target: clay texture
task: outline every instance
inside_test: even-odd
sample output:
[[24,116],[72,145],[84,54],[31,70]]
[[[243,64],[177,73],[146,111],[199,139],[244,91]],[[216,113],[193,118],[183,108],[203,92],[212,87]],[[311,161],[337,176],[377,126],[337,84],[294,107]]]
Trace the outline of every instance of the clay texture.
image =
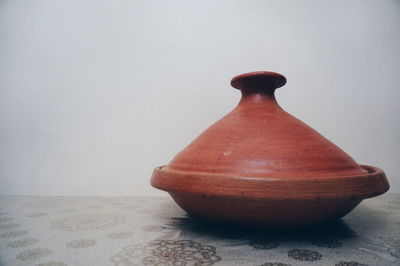
[[308,125],[289,114],[280,107],[275,98],[275,89],[286,84],[286,78],[278,73],[270,72],[252,72],[232,78],[231,85],[241,91],[242,97],[237,107],[206,130],[183,150],[175,156],[169,164],[155,169],[150,183],[157,188],[167,191],[181,207],[193,215],[215,221],[228,221],[238,223],[277,226],[302,226],[322,222],[341,217],[349,212],[365,198],[382,194],[390,188],[383,171],[377,167],[359,165],[347,154]]

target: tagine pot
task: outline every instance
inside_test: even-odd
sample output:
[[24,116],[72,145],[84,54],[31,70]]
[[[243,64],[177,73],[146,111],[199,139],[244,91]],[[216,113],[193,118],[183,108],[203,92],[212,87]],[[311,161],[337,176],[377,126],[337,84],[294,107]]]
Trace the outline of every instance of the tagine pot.
[[211,221],[271,227],[295,227],[312,225],[340,218],[348,213],[364,199],[382,194],[390,188],[383,171],[377,167],[357,164],[348,154],[303,122],[283,110],[276,101],[274,91],[286,83],[286,78],[278,73],[270,72],[251,72],[234,77],[231,81],[232,86],[241,91],[242,97],[236,108],[208,128],[172,159],[168,165],[155,168],[150,182],[154,187],[168,192],[178,205],[192,215]]

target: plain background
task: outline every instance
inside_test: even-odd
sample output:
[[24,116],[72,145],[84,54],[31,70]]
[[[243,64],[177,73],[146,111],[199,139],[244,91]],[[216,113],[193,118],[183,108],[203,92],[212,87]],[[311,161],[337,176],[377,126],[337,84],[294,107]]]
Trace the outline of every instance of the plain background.
[[149,181],[153,168],[169,162],[175,154],[212,123],[236,106],[241,94],[229,86],[230,79],[237,74],[258,70],[269,70],[285,74],[288,84],[277,91],[278,102],[289,112],[310,125],[350,154],[357,162],[381,167],[386,171],[393,192],[400,192],[400,122],[400,50],[400,1],[379,1],[214,1],[91,1],[73,0],[25,1],[1,0],[0,5],[0,194],[59,195],[165,195],[149,186]]

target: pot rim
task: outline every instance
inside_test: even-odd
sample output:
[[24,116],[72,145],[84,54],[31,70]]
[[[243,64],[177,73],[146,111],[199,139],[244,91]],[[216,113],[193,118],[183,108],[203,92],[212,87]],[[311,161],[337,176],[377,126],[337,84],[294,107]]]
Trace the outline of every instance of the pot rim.
[[204,197],[214,197],[237,198],[263,200],[309,200],[354,198],[363,199],[373,197],[385,193],[390,187],[383,170],[377,167],[366,165],[359,165],[368,172],[367,174],[344,176],[322,177],[298,177],[294,178],[286,177],[248,177],[200,172],[187,172],[172,170],[165,170],[165,165],[155,168],[150,182],[153,187],[172,193],[177,193],[193,194]]

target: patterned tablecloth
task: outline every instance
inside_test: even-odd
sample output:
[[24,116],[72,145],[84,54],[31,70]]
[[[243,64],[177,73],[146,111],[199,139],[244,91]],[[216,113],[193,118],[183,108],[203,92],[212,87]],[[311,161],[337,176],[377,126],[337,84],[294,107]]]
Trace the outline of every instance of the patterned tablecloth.
[[50,266],[73,265],[204,265],[347,265],[400,265],[400,194],[391,194],[377,198],[366,200],[350,214],[338,221],[328,225],[296,232],[277,232],[247,231],[226,226],[207,225],[190,217],[169,198],[130,198],[94,197],[40,197],[0,196],[0,265],[45,265]]

